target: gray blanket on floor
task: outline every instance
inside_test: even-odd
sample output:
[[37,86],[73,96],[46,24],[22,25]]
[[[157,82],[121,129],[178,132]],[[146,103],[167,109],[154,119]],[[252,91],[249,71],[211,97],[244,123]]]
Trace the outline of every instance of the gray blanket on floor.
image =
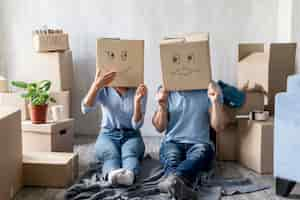
[[[100,166],[93,166],[87,172],[80,180],[80,181],[68,189],[65,195],[65,200],[168,200],[171,198],[166,194],[160,194],[157,185],[163,175],[163,171],[158,161],[149,157],[142,162],[142,173],[137,182],[133,186],[125,188],[110,187],[102,179],[101,173],[99,172]],[[259,185],[254,184],[250,179],[225,179],[208,177],[201,177],[201,185],[199,184],[195,185],[194,189],[198,191],[199,199],[204,200],[216,200],[220,199],[222,195],[232,195],[253,192],[270,188],[269,186]]]

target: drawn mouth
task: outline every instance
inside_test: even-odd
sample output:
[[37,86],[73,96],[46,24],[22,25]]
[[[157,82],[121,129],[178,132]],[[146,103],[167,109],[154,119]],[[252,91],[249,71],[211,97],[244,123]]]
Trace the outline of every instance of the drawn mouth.
[[175,71],[171,72],[172,75],[179,76],[188,76],[194,73],[200,72],[200,70],[198,69],[193,69],[184,67],[182,68],[176,69]]

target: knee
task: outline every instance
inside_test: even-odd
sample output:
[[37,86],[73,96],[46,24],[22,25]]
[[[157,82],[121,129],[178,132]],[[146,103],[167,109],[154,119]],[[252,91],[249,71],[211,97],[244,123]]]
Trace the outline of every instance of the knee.
[[95,152],[96,158],[100,161],[111,160],[116,159],[120,159],[120,154],[116,149],[111,147],[112,146],[99,145],[98,143],[98,145],[96,144],[95,148]]
[[181,163],[181,158],[179,154],[177,152],[173,151],[168,151],[166,152],[161,152],[160,157],[161,162],[163,163],[167,163],[169,165],[175,165],[179,163],[180,161]]
[[143,147],[144,148],[133,147],[129,147],[131,148],[126,148],[122,150],[122,159],[130,158],[134,157],[135,158],[139,158],[143,156],[144,154],[145,148]]

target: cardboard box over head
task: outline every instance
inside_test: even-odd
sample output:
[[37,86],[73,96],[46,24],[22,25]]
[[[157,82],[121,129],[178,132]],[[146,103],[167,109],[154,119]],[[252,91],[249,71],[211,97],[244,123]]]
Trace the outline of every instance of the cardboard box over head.
[[0,106],[0,187],[0,200],[8,200],[12,199],[15,195],[22,187],[22,147],[21,124],[21,113],[17,108]]
[[287,77],[295,72],[296,43],[274,43],[270,45],[260,44],[239,44],[238,67],[238,87],[241,88],[248,84],[248,89],[257,89],[261,88],[267,95],[265,102],[266,105],[268,105],[268,110],[273,111],[274,109],[274,98],[276,93],[281,92],[286,90]]
[[101,73],[105,73],[113,71],[118,72],[114,80],[110,85],[116,87],[136,87],[140,84],[144,82],[144,40],[129,40],[106,38],[101,38],[97,40],[97,68],[101,70]]
[[194,33],[192,34],[188,34],[180,35],[173,37],[169,37],[161,41],[160,45],[161,67],[162,67],[163,83],[164,87],[168,90],[184,90],[203,89],[207,89],[210,81],[211,81],[211,63],[210,59],[209,38],[209,33]]

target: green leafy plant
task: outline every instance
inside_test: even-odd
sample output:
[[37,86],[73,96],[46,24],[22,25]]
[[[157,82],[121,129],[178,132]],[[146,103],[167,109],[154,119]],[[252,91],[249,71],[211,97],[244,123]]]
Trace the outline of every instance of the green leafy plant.
[[22,94],[21,96],[27,100],[33,105],[36,106],[49,104],[47,103],[52,102],[56,103],[56,100],[49,95],[49,91],[51,87],[51,81],[47,80],[42,80],[44,81],[28,83],[21,81],[12,81],[11,84],[16,87],[19,88],[26,90],[26,93]]

